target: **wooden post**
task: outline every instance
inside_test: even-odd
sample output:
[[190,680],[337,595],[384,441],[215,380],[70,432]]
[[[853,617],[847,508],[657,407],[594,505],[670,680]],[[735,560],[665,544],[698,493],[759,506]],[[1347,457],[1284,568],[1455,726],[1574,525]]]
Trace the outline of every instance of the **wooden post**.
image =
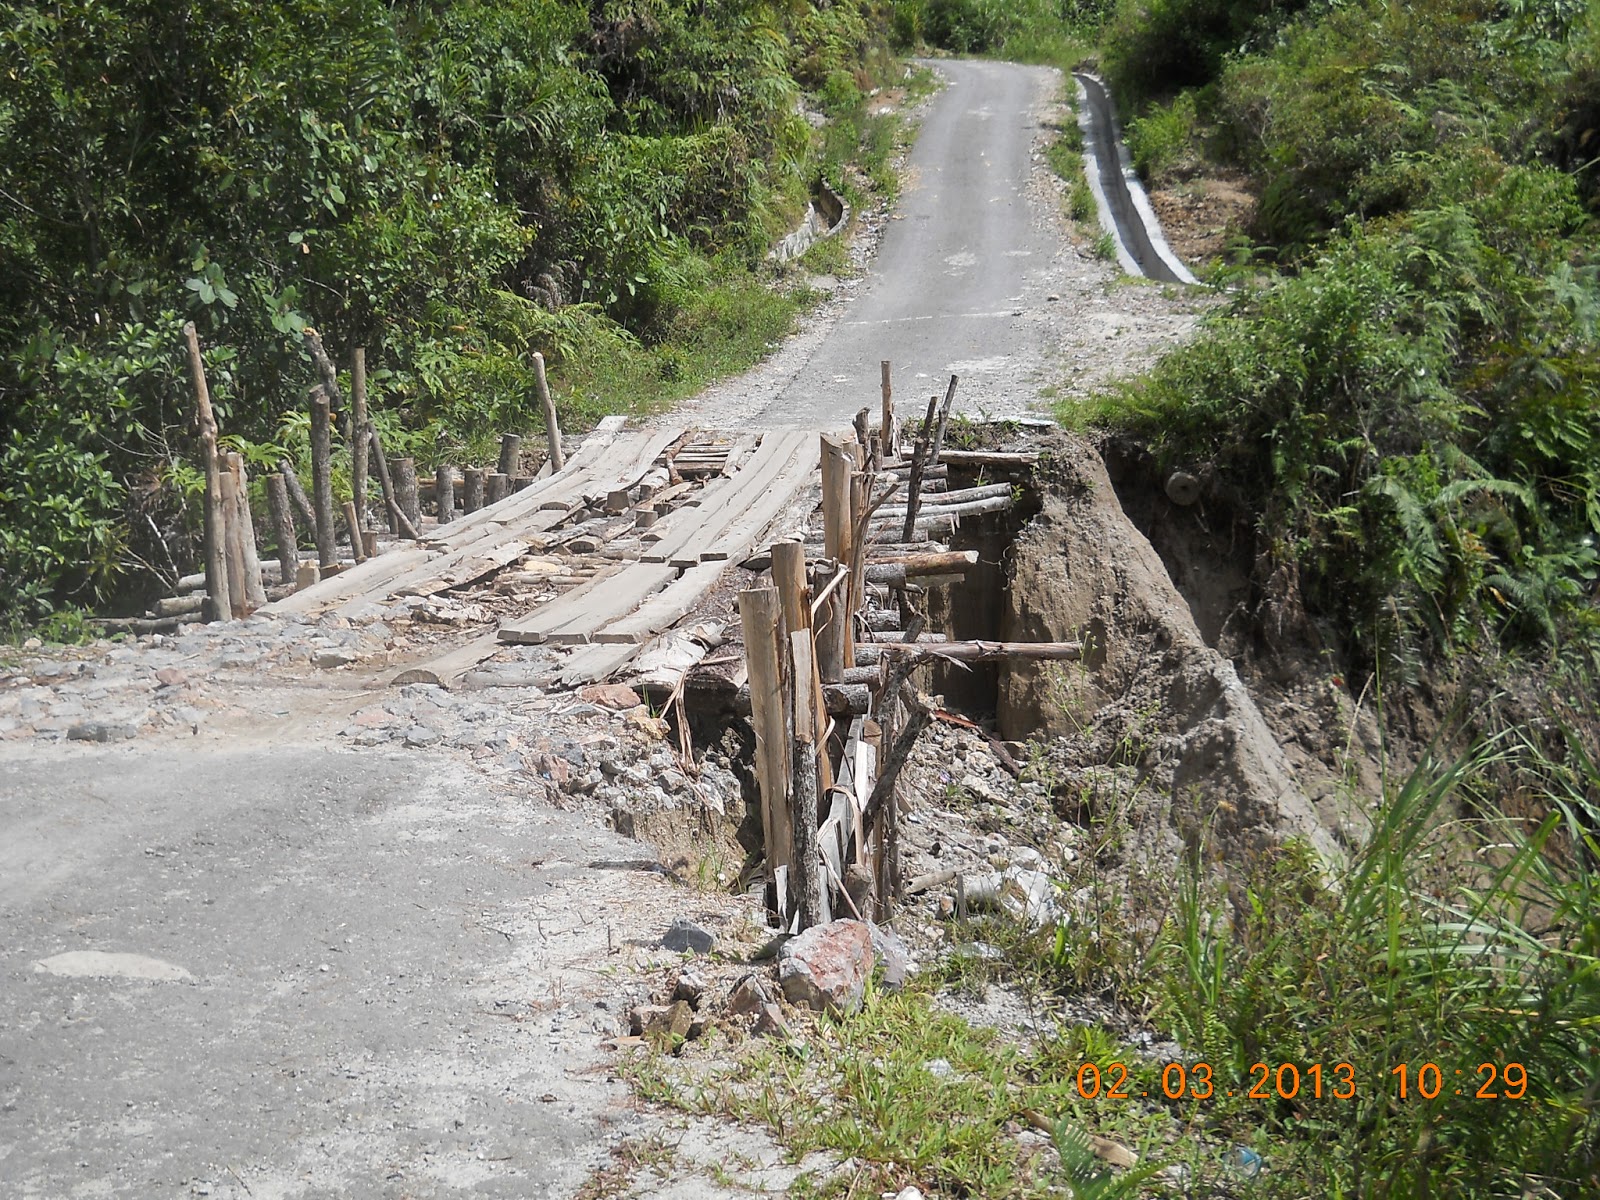
[[225,570],[230,607],[225,615],[226,619],[239,619],[249,614],[249,605],[245,595],[245,585],[242,544],[236,519],[237,503],[237,481],[227,460],[227,454],[219,455],[219,478],[222,514],[221,524]]
[[510,494],[510,478],[507,474],[500,472],[495,472],[487,475],[485,482],[486,488],[486,504],[493,504],[503,499]]
[[825,554],[836,562],[848,562],[853,530],[850,518],[850,480],[854,467],[853,455],[840,438],[823,434],[821,445],[822,496],[824,520]]
[[891,361],[885,360],[880,363],[882,408],[880,432],[880,461],[887,461],[897,456],[898,450],[895,426],[895,415],[892,397]]
[[[841,683],[845,676],[846,643],[852,639],[851,623],[845,610],[847,591],[841,587],[834,587],[813,616],[817,645],[817,664],[822,682],[826,684]],[[813,582],[813,592],[818,594],[837,576],[838,564],[826,559],[817,563],[817,575]]]
[[364,348],[357,348],[352,351],[351,373],[352,391],[351,441],[352,445],[352,488],[359,529],[365,529],[368,517],[367,495],[369,442],[366,436],[367,415],[366,361]]
[[[811,695],[806,707],[816,723],[811,736],[821,749],[816,765],[816,788],[813,796],[826,795],[834,780],[832,766],[825,747],[826,715],[822,681],[815,671],[816,651],[814,643],[813,622],[803,542],[790,540],[772,545],[772,573],[778,593],[784,635],[803,633],[807,641],[806,664],[808,673],[803,685]],[[798,691],[803,684],[797,680],[793,686]]]
[[218,430],[210,399],[196,328],[193,322],[187,322],[183,330],[187,348],[192,381],[196,396],[197,412],[206,482],[204,509],[204,540],[206,588],[210,601],[210,620],[227,620],[232,613],[226,565],[226,522],[221,483],[217,444]]
[[278,547],[278,555],[281,581],[292,582],[298,562],[298,545],[284,476],[280,473],[272,473],[265,478],[270,517]]
[[346,501],[342,507],[343,513],[349,536],[352,552],[352,558],[357,564],[365,559],[361,526],[357,511],[357,507],[354,501]]
[[311,391],[311,438],[314,526],[319,565],[324,568],[337,562],[331,470],[331,410],[329,397],[325,387],[318,385]]
[[908,542],[912,541],[915,533],[917,513],[920,503],[923,474],[928,464],[929,441],[934,420],[937,397],[932,397],[929,402],[926,415],[915,445],[909,476],[905,519],[902,540]]
[[454,519],[454,466],[447,463],[442,463],[437,466],[435,474],[435,497],[438,523],[445,524]]
[[815,676],[810,628],[792,631],[789,637],[792,689],[794,747],[792,781],[794,802],[792,818],[794,853],[791,871],[795,884],[800,931],[822,923],[822,899],[818,840],[819,750],[816,735],[817,718],[823,714],[815,713],[813,692]]
[[229,469],[234,478],[235,508],[229,515],[230,522],[237,524],[246,609],[245,616],[267,603],[249,501],[248,478],[242,455],[232,452],[228,457]]
[[534,352],[533,359],[537,386],[547,430],[550,460],[552,471],[560,471],[565,465],[561,442],[561,435],[558,417],[548,385],[544,356],[539,352]]
[[521,436],[510,433],[502,433],[500,441],[500,450],[498,464],[498,473],[514,478],[520,473],[519,467]]
[[783,709],[783,673],[778,651],[778,634],[781,616],[777,591],[771,588],[756,588],[739,592],[739,607],[751,689],[752,721],[756,735],[756,756],[768,866],[770,873],[790,865],[792,837],[788,819],[789,780],[786,765],[787,740]]
[[931,454],[928,459],[928,465],[935,465],[939,463],[959,376],[952,374],[940,412],[937,429],[932,444]]
[[853,422],[857,442],[865,454],[864,465],[869,468],[875,468],[875,462],[872,451],[872,441],[870,431],[870,408],[862,407],[857,413]]
[[474,513],[484,505],[484,471],[479,468],[463,468],[463,514]]
[[397,535],[401,534],[414,540],[420,540],[417,530],[409,521],[398,503],[380,437],[375,427],[369,427],[368,433],[378,471],[382,493],[386,504],[392,529]]
[[391,465],[396,500],[402,513],[406,517],[413,529],[420,529],[420,505],[416,470],[414,460],[409,457],[402,457],[396,459]]
[[288,494],[306,529],[314,535],[316,526],[315,516],[308,498],[292,464],[287,458],[279,463],[279,471],[284,477]]

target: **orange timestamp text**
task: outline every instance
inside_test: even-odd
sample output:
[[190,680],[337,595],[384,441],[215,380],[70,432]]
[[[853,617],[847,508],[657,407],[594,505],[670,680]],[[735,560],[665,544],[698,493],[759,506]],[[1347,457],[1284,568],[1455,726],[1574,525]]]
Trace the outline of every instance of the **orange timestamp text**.
[[[1349,1061],[1330,1064],[1255,1063],[1250,1067],[1248,1080],[1232,1084],[1220,1082],[1211,1064],[1201,1061],[1189,1064],[1172,1062],[1161,1065],[1159,1094],[1169,1100],[1209,1100],[1224,1096],[1260,1100],[1355,1099],[1358,1091],[1358,1071]],[[1522,1099],[1528,1094],[1528,1074],[1522,1063],[1482,1063],[1472,1071],[1455,1069],[1452,1074],[1434,1062],[1417,1065],[1403,1063],[1389,1071],[1390,1085],[1399,1099],[1436,1099],[1450,1084],[1456,1095],[1482,1099]],[[1079,1066],[1074,1083],[1081,1098],[1130,1099],[1152,1096],[1150,1089],[1136,1090],[1128,1066],[1118,1061],[1103,1067],[1089,1061]]]

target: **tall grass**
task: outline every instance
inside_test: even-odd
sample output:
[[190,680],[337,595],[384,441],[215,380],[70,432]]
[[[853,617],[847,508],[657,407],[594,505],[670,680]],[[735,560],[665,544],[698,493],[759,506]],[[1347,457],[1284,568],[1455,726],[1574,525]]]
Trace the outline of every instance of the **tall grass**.
[[[1595,903],[1600,885],[1600,769],[1580,748],[1558,760],[1533,738],[1509,733],[1455,762],[1424,761],[1382,806],[1368,847],[1328,886],[1319,880],[1306,854],[1293,849],[1255,867],[1247,881],[1224,900],[1196,861],[1187,876],[1162,962],[1160,1013],[1190,1049],[1212,1065],[1221,1090],[1243,1091],[1267,1072],[1269,1101],[1219,1097],[1206,1113],[1226,1135],[1267,1149],[1271,1193],[1387,1197],[1571,1196],[1600,1194],[1596,1108],[1600,1087],[1600,912]],[[1522,777],[1538,782],[1545,803],[1534,821],[1507,818],[1481,789],[1484,779]],[[1292,1063],[1304,1081],[1321,1064],[1323,1097],[1278,1095],[1279,1065]]]

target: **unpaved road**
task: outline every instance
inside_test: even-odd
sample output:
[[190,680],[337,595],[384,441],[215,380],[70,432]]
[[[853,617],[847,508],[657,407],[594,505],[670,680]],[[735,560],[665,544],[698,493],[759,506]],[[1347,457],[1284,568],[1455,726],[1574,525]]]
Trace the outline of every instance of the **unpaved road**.
[[998,418],[1037,415],[1049,395],[1086,391],[1120,374],[1145,368],[1156,351],[1186,335],[1193,325],[1192,303],[1148,282],[1126,280],[1071,235],[1061,207],[1062,185],[1043,160],[1042,148],[1060,123],[1074,119],[1060,102],[1063,79],[1052,70],[990,62],[940,60],[929,64],[946,82],[929,106],[906,166],[903,192],[882,229],[881,243],[862,280],[852,281],[821,321],[810,322],[761,367],[710,389],[680,413],[707,427],[826,428],[847,425],[858,408],[880,404],[880,361],[892,361],[902,418],[921,412],[930,393],[942,391],[950,373],[961,376],[956,412]]
[[[641,1125],[599,1044],[618,1016],[612,973],[638,965],[668,921],[714,903],[654,877],[583,865],[639,853],[595,823],[547,807],[542,789],[509,787],[444,749],[346,751],[333,736],[359,702],[319,684],[301,654],[300,669],[268,672],[279,694],[264,705],[261,679],[230,675],[226,655],[184,664],[233,710],[192,737],[174,728],[110,747],[62,740],[62,731],[0,726],[0,1196],[11,1197],[296,1197],[569,1196],[620,1135]],[[727,426],[832,424],[877,398],[878,360],[896,360],[902,397],[928,392],[946,371],[964,375],[963,410],[1003,415],[1027,411],[1041,382],[1086,364],[1077,385],[1142,361],[1145,348],[1180,335],[1189,318],[1148,287],[1110,289],[1110,268],[1062,241],[1058,191],[1036,158],[1054,76],[996,64],[941,63],[952,84],[933,102],[910,166],[911,179],[859,298],[793,340],[771,362],[690,405],[687,419]],[[109,701],[87,683],[43,691],[90,716]],[[680,1180],[683,1195],[730,1194]],[[288,654],[300,634],[290,626],[276,631]]]

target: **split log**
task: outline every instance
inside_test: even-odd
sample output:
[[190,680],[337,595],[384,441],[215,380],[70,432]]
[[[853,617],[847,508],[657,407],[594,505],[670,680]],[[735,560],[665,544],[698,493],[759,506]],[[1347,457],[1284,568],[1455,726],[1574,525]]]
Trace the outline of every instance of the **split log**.
[[351,438],[352,448],[352,489],[359,527],[364,530],[368,520],[367,486],[368,482],[369,446],[365,433],[367,426],[367,397],[365,348],[357,348],[352,351],[351,374],[352,388]]
[[193,322],[187,322],[183,330],[187,348],[192,382],[196,395],[197,422],[200,432],[205,479],[204,540],[206,587],[211,601],[211,619],[226,620],[232,614],[226,564],[226,521],[217,444],[218,429],[211,403],[196,328]]
[[280,580],[292,580],[298,561],[298,545],[291,513],[289,507],[288,491],[284,475],[280,472],[267,475],[266,485],[269,513],[278,549]]
[[1079,660],[1083,651],[1082,642],[1056,642],[1022,643],[979,641],[921,643],[877,642],[857,646],[857,660],[866,661],[863,655],[889,656],[896,659],[910,659],[918,663],[933,662],[941,660],[967,663],[1008,660],[1043,661]]
[[547,381],[544,356],[539,352],[534,352],[533,359],[536,384],[546,425],[549,453],[549,461],[554,471],[563,470],[565,463],[558,417]]
[[450,522],[454,515],[454,466],[442,463],[436,467],[434,493],[438,522],[442,524]]
[[479,468],[463,468],[463,513],[468,514],[478,511],[484,504],[484,484],[485,472]]
[[400,456],[391,466],[395,497],[400,510],[414,529],[421,529],[421,516],[416,467],[413,458]]
[[229,468],[235,479],[235,510],[228,517],[238,525],[240,557],[242,573],[248,610],[245,615],[266,604],[267,598],[262,580],[262,571],[257,548],[248,492],[248,479],[242,455],[232,452],[229,457]]
[[[331,418],[330,397],[324,386],[318,385],[311,392],[311,444],[315,535],[319,565],[326,567],[337,560],[331,470]],[[308,330],[313,339],[315,334]]]

